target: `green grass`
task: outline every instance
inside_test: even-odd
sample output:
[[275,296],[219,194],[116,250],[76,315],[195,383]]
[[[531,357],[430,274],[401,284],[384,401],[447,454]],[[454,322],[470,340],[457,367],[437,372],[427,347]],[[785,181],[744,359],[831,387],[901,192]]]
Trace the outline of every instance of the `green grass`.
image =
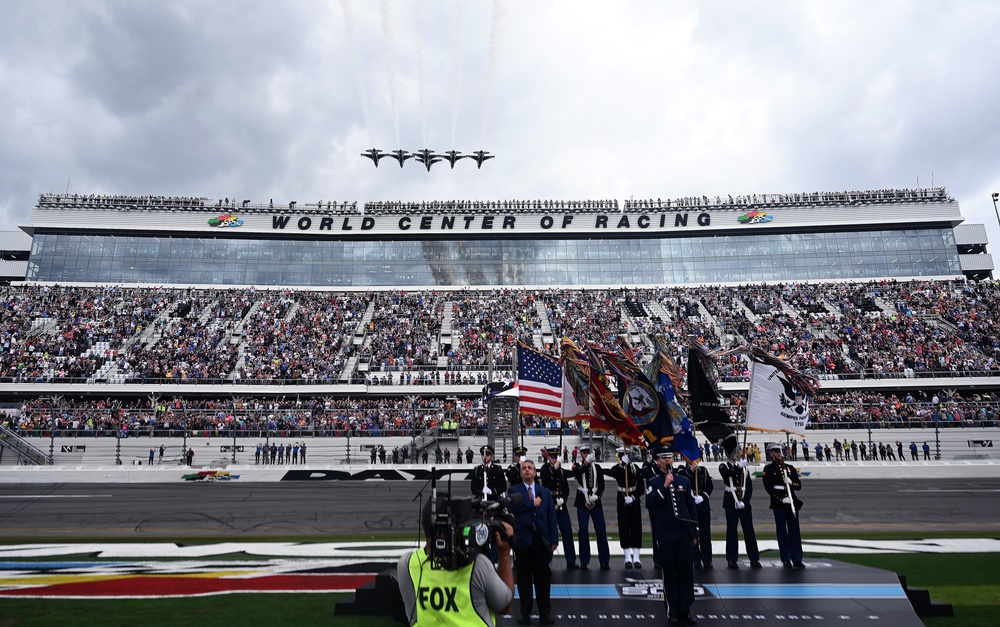
[[[0,627],[77,627],[83,625],[156,627],[161,626],[210,627],[231,625],[242,627],[313,624],[332,624],[341,627],[389,627],[397,625],[390,617],[346,617],[334,615],[334,606],[343,594],[259,594],[236,594],[180,599],[136,600],[36,600],[0,599]],[[868,555],[834,555],[832,559],[889,570],[906,576],[909,586],[929,589],[932,600],[953,604],[955,618],[925,618],[927,627],[994,627],[1000,614],[1000,554],[872,554]]]
[[996,627],[1000,613],[1000,554],[986,553],[982,554],[905,554],[883,555],[837,555],[832,558],[842,561],[889,570],[906,576],[908,587],[928,589],[933,601],[953,604],[955,617],[930,617],[922,619],[927,627]]

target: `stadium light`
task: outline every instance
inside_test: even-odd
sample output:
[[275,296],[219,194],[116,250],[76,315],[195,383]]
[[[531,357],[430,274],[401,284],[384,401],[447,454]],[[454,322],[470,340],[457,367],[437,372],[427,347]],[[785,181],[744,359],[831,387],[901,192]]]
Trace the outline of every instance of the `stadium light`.
[[998,210],[998,200],[1000,200],[1000,192],[994,192],[992,195],[992,199],[997,217],[998,221],[998,224],[1000,224],[1000,210]]

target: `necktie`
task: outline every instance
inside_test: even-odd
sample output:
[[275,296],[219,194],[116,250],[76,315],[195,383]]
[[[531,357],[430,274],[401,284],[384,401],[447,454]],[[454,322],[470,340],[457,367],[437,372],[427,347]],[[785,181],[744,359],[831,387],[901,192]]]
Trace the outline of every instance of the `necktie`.
[[534,492],[533,485],[528,485],[529,498],[533,501],[535,497]]

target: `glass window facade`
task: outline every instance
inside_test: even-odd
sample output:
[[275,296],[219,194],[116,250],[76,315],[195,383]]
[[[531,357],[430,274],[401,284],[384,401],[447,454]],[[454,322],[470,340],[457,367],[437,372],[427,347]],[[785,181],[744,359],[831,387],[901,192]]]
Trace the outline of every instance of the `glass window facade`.
[[243,285],[321,287],[456,286],[547,286],[628,285],[921,277],[962,275],[952,229],[941,228],[824,233],[775,233],[760,235],[719,235],[681,238],[370,241],[243,239],[116,235],[36,234],[33,240],[27,279],[39,281],[129,283],[164,285]]

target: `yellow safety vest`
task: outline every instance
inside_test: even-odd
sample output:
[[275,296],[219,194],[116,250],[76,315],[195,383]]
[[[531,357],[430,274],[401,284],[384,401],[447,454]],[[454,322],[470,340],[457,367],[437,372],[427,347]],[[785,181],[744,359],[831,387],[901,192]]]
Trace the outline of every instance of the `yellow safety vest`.
[[[471,600],[471,580],[474,563],[456,570],[434,570],[429,567],[423,568],[428,559],[423,549],[417,549],[411,556],[408,563],[409,574],[414,587],[417,622],[414,624],[420,627],[442,626],[467,627],[484,625],[476,611]],[[490,617],[492,626],[496,624],[495,615],[491,610]]]

